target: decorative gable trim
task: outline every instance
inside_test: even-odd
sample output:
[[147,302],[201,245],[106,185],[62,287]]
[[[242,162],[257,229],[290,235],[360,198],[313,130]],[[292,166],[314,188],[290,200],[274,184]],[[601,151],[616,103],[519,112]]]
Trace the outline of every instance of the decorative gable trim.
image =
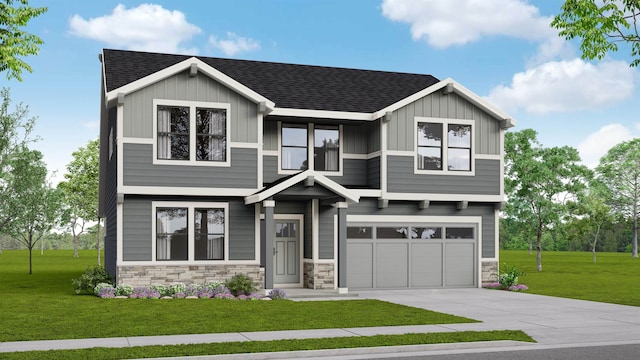
[[228,87],[258,104],[264,102],[268,112],[275,108],[274,102],[261,95],[202,61],[196,57],[192,57],[183,61],[168,67],[135,81],[106,93],[105,101],[108,102],[118,98],[118,94],[123,94],[124,96],[181,72],[187,70],[192,74],[196,71],[201,72]]
[[384,108],[372,114],[372,120],[380,118],[387,115],[387,113],[395,111],[430,94],[442,89],[446,94],[455,93],[477,106],[499,120],[502,129],[510,128],[515,126],[515,120],[505,113],[496,108],[485,100],[451,78],[448,78],[425,89]]
[[323,175],[312,170],[305,170],[281,182],[276,185],[251,195],[245,197],[245,205],[261,202],[299,183],[303,182],[307,183],[309,178],[313,179],[314,185],[318,184],[351,202],[358,203],[360,198],[360,196]]

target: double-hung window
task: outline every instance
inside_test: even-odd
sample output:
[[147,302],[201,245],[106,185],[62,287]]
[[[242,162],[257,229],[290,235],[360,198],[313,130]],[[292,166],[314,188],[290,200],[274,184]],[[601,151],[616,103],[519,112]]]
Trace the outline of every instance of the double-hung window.
[[466,120],[448,119],[416,118],[416,169],[418,173],[441,173],[454,172],[460,174],[472,174],[474,157],[473,152],[473,121]]
[[160,261],[193,261],[226,260],[225,252],[227,244],[227,223],[228,205],[224,203],[198,203],[187,205],[169,202],[154,202],[153,206],[155,214],[155,260]]
[[310,168],[316,171],[321,172],[340,174],[342,165],[340,145],[341,131],[341,126],[326,126],[310,124],[299,125],[297,124],[280,124],[280,170],[284,171],[285,173],[309,169]]
[[175,164],[184,163],[194,165],[229,165],[228,156],[229,104],[203,103],[184,101],[154,100],[154,112],[155,152],[154,163],[165,164]]

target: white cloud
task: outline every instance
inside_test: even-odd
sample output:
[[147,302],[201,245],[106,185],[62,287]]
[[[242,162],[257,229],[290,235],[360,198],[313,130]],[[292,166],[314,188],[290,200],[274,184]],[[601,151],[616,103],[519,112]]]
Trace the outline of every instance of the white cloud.
[[595,65],[578,59],[568,61],[558,61],[545,63],[514,75],[509,86],[498,86],[492,89],[488,97],[489,101],[508,112],[521,108],[530,113],[539,114],[585,110],[592,110],[617,103],[631,96],[635,86],[636,72],[623,61],[606,61]]
[[236,34],[232,32],[226,32],[226,39],[219,39],[214,36],[210,36],[209,40],[209,44],[215,48],[220,50],[228,56],[233,56],[238,53],[241,52],[256,50],[260,48],[260,46],[258,42],[250,38],[241,37]]
[[461,45],[478,40],[484,36],[499,35],[530,40],[544,40],[556,35],[554,30],[550,28],[551,17],[541,16],[538,8],[522,0],[421,0],[383,0],[382,7],[382,14],[392,20],[411,24],[411,33],[414,40],[424,39],[432,46],[439,48],[445,48],[452,45]]
[[[608,150],[619,143],[630,140],[634,137],[634,131],[621,124],[610,124],[603,127],[596,132],[591,134],[584,140],[578,144],[577,148],[584,164],[594,169],[599,163],[600,158],[608,152]],[[636,133],[640,124],[636,124]]]
[[114,8],[111,14],[86,20],[77,14],[72,17],[69,22],[69,27],[71,34],[81,37],[98,40],[115,47],[121,47],[132,50],[164,52],[182,52],[195,53],[196,49],[185,49],[180,46],[194,35],[201,33],[201,29],[187,21],[185,15],[179,11],[170,11],[159,5],[149,4],[143,4],[127,10],[124,5],[120,4]]

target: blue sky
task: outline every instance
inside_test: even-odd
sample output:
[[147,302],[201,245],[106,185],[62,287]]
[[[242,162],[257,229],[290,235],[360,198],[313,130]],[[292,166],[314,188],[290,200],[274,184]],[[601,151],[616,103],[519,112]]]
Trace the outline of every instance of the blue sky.
[[559,12],[562,0],[525,1],[521,0],[321,0],[149,1],[59,1],[31,0],[32,6],[48,6],[48,12],[30,22],[26,29],[45,40],[40,55],[26,58],[34,72],[24,74],[22,83],[1,77],[0,86],[10,87],[13,101],[29,105],[31,115],[38,117],[36,132],[42,139],[33,146],[42,151],[50,170],[58,172],[53,182],[61,180],[66,164],[72,160],[71,153],[98,135],[100,70],[98,55],[103,48],[127,49],[305,64],[431,74],[440,79],[451,77],[511,115],[517,122],[516,130],[534,128],[544,146],[572,146],[579,150],[586,164],[593,166],[610,147],[640,134],[640,120],[637,115],[639,72],[628,66],[630,59],[624,49],[598,62],[586,62],[579,59],[578,43],[563,41],[549,25],[552,17]]

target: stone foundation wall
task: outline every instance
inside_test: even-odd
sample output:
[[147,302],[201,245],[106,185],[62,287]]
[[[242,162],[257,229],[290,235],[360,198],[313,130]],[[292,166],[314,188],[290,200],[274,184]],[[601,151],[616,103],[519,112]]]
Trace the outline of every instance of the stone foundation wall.
[[166,285],[177,282],[203,284],[213,281],[225,281],[240,273],[247,275],[255,281],[259,290],[264,288],[264,269],[258,265],[228,264],[223,265],[151,265],[117,266],[117,285],[126,284],[133,286],[148,286],[152,284],[161,284]]
[[497,281],[498,267],[498,261],[482,261],[482,282],[483,284]]
[[311,289],[335,289],[334,278],[334,264],[316,264],[305,261],[303,271],[304,271],[303,278],[303,287]]

